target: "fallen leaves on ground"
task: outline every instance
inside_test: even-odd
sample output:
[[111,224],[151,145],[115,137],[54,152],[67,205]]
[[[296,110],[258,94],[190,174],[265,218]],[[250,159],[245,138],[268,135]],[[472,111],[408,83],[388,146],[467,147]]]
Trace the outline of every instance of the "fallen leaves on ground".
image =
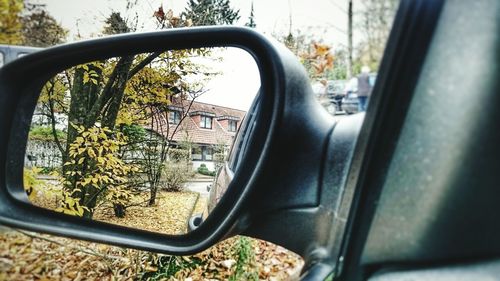
[[[163,270],[157,266],[160,259],[170,257],[165,255],[59,237],[28,232],[20,232],[15,231],[3,231],[0,235],[0,280],[193,280],[228,280],[234,273],[238,257],[235,251],[235,245],[240,237],[233,237],[222,242],[201,253],[192,256],[178,257],[173,261],[178,265],[184,261],[192,266],[181,269],[172,276],[158,276],[158,272]],[[300,257],[276,245],[261,240],[251,239],[255,255],[255,260],[250,267],[257,273],[259,280],[288,280],[292,276],[296,277],[303,263]]]
[[146,230],[168,234],[182,234],[186,233],[187,221],[190,216],[199,195],[194,192],[172,192],[160,191],[157,196],[156,203],[152,206],[147,205],[149,193],[144,192],[134,197],[134,201],[130,203],[131,207],[126,208],[126,216],[123,218],[115,218],[112,206],[97,209],[92,219],[139,229]]
[[[259,280],[268,280],[272,281],[279,280],[293,280],[298,279],[300,271],[303,265],[303,260],[297,255],[280,246],[261,240],[248,238],[250,241],[254,257],[250,264],[246,265],[245,272],[255,272]],[[190,257],[205,261],[203,265],[193,268],[189,268],[179,271],[172,280],[227,280],[235,274],[237,260],[238,260],[237,244],[241,236],[233,237],[221,242],[205,251]],[[249,277],[245,278],[240,277],[235,280],[255,280]]]
[[[227,280],[235,276],[238,265],[238,247],[241,237],[230,238],[194,256],[176,257],[136,250],[29,232],[5,229],[0,229],[0,280],[192,280]],[[180,192],[176,193],[160,192],[156,206],[144,207],[144,204],[127,208],[126,218],[117,218],[112,215],[112,209],[101,208],[93,218],[122,225],[166,233],[185,233],[186,223],[194,208],[195,212],[204,208],[204,200],[197,200],[198,194],[189,192]],[[245,271],[254,272],[255,276],[239,276],[237,280],[256,280],[287,280],[292,276],[296,277],[304,262],[299,256],[279,246],[260,240],[248,238],[254,257],[244,266]]]
[[[0,280],[113,280],[117,275],[122,280],[132,280],[137,274],[137,270],[133,265],[133,260],[137,255],[138,251],[128,250],[75,240],[30,233],[25,234],[14,231],[5,231],[0,236]],[[37,235],[38,239],[28,235]]]

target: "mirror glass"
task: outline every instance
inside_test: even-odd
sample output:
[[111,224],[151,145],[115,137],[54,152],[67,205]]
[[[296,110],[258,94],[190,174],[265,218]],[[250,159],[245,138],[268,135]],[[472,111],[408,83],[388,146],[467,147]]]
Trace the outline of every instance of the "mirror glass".
[[193,230],[203,222],[224,195],[234,172],[226,163],[233,144],[260,86],[259,71],[255,61],[249,53],[237,48],[201,48],[150,53],[144,53],[123,57],[117,57],[76,65],[59,73],[46,82],[41,91],[32,120],[25,158],[24,187],[30,202],[37,206],[70,215],[166,234],[179,235]]

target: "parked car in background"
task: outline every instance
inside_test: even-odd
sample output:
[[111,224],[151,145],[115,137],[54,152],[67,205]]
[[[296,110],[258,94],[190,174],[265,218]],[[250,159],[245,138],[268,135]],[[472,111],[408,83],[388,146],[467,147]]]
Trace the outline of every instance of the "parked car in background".
[[206,197],[206,204],[204,209],[202,213],[197,213],[193,214],[188,220],[188,231],[190,232],[198,228],[201,224],[208,216],[215,207],[222,197],[226,191],[232,178],[233,173],[227,165],[224,165],[217,170],[213,183],[206,187],[209,194],[207,199]]
[[345,95],[345,90],[347,82],[346,80],[327,80],[326,84],[319,82],[313,86],[314,91],[318,99],[323,106],[329,113],[333,115],[338,114],[343,111],[342,105],[342,101]]
[[248,134],[254,132],[256,119],[258,115],[261,97],[259,92],[252,104],[248,113],[244,118],[240,127],[239,128],[233,143],[229,154],[223,165],[217,168],[213,183],[206,187],[209,193],[203,212],[192,214],[187,223],[189,232],[197,229],[213,210],[226,192],[230,183],[234,177],[234,173],[241,164],[241,160],[246,151],[250,141]]
[[342,105],[342,99],[344,98],[345,94],[344,90],[346,86],[347,82],[346,80],[329,80],[327,86],[327,94],[326,94],[331,103],[335,105],[336,109],[336,113],[337,113],[343,110]]
[[359,99],[358,101],[357,91],[355,92],[348,92],[342,100],[343,108],[346,113],[346,114],[350,114],[357,113],[358,111],[358,107]]
[[[347,114],[353,114],[358,112],[358,106],[359,102],[357,94],[358,91],[357,86],[357,80],[358,79],[354,78],[349,81],[349,82],[345,84],[344,92],[345,94],[342,99],[342,103],[343,109]],[[376,73],[371,73],[369,77],[370,85],[373,87],[375,84],[376,79],[377,75]]]

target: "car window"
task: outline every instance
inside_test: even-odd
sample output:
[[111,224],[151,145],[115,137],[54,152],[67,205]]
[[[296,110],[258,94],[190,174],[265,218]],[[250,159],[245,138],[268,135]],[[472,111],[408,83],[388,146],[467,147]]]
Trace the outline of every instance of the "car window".
[[[23,35],[0,44],[17,44],[45,48],[58,44],[128,32],[139,32],[209,25],[230,25],[247,26],[281,42],[297,57],[308,74],[311,86],[318,101],[337,121],[366,110],[371,91],[361,92],[361,84],[367,79],[368,88],[373,87],[398,0],[323,0],[312,3],[308,0],[286,1],[270,1],[258,0],[247,2],[233,0],[227,1],[58,1],[40,0],[36,5],[16,8],[24,23],[40,21],[43,32],[27,25]],[[110,277],[148,279],[170,278],[199,280],[201,275],[205,278],[239,280],[283,280],[299,274],[304,261],[298,255],[271,243],[246,237],[236,237],[225,241],[200,254],[187,257],[174,257],[29,232],[7,231],[0,233],[0,250],[8,253],[5,263],[7,267],[6,271],[18,280],[39,278],[54,279],[83,279],[88,276],[95,279]],[[50,117],[35,111],[39,125],[34,131],[39,145],[34,148],[35,152],[27,155],[24,178],[27,191],[38,185],[54,186],[54,171],[51,166],[52,162],[63,161],[59,149],[65,150],[67,143],[62,139],[60,148],[53,140],[72,126],[64,116],[64,104],[53,104],[55,109]],[[215,167],[226,160],[232,171],[237,169],[251,140],[238,134],[230,151],[217,144],[216,135],[209,144],[201,141],[189,146],[189,139],[179,140],[173,150],[180,155],[186,151],[192,163],[200,163],[193,172],[196,198],[209,194],[221,172]],[[198,111],[199,120],[193,112],[191,125],[201,128],[203,132],[216,131],[233,134],[232,124],[236,123],[236,130],[252,131],[255,114],[228,113],[224,100],[212,105],[221,109],[216,115],[207,114],[208,105]],[[183,186],[187,182],[174,171],[167,175],[170,181],[164,187]],[[172,103],[167,110],[173,113],[165,118],[173,123],[181,123],[178,113],[183,111]],[[203,213],[205,208],[194,199],[188,215]],[[116,220],[127,219],[114,217],[114,204],[107,204],[106,211]],[[242,85],[231,84],[229,91],[236,93],[242,91]],[[138,128],[126,128],[131,135],[140,133]],[[172,200],[173,209],[181,211],[180,203]],[[188,231],[188,221],[182,221],[182,231]],[[218,7],[200,3],[226,3]],[[161,219],[157,218],[143,218],[145,223]],[[0,67],[5,61],[4,54],[0,52]],[[68,92],[60,90],[62,103]],[[150,187],[142,182],[138,183],[146,190]],[[21,51],[17,57],[27,54]],[[59,77],[63,77],[69,73],[61,73]],[[28,269],[19,269],[21,264]]]

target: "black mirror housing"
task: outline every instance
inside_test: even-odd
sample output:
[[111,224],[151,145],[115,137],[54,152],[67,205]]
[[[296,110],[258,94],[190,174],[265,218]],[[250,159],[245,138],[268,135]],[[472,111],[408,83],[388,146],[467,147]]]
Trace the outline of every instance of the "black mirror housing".
[[[325,208],[317,208],[326,200],[334,200],[321,197],[325,183],[321,175],[335,122],[315,99],[306,73],[301,64],[291,52],[279,43],[273,41],[248,28],[232,27],[201,27],[176,29],[158,32],[120,35],[53,47],[21,58],[0,68],[0,130],[3,134],[0,139],[0,223],[20,228],[81,239],[170,254],[182,255],[196,253],[213,245],[224,238],[239,234],[244,234],[274,242],[293,250],[303,256],[307,256],[312,244],[319,242],[306,239],[322,228],[320,220],[311,219],[325,214]],[[227,47],[239,47],[253,56],[259,68],[261,80],[260,92],[249,113],[256,115],[251,129],[244,133],[247,143],[227,192],[208,218],[193,231],[181,236],[175,236],[143,231],[65,215],[37,207],[29,203],[23,187],[23,174],[24,158],[31,120],[41,88],[48,79],[63,69],[86,62],[131,54],[206,47]],[[274,230],[293,231],[294,225],[286,224],[288,220],[303,226],[296,229],[303,235],[291,235],[286,239]],[[346,132],[353,144],[359,123]]]
[[[252,136],[250,150],[263,151],[269,130],[278,111],[274,108],[277,104],[279,85],[273,82],[281,80],[277,77],[283,74],[283,66],[280,61],[280,55],[274,44],[249,28],[215,27],[213,28],[193,28],[138,34],[128,34],[64,45],[52,48],[27,56],[7,65],[0,70],[0,103],[3,118],[0,126],[3,132],[1,155],[1,170],[0,221],[5,224],[31,230],[63,235],[71,237],[174,254],[187,254],[196,252],[208,247],[222,238],[234,222],[238,208],[238,201],[242,200],[249,180],[256,169],[241,169],[245,173],[236,173],[230,195],[220,205],[202,227],[181,237],[170,236],[122,227],[68,216],[39,208],[29,203],[24,192],[22,175],[28,131],[36,102],[43,83],[58,72],[74,65],[115,56],[123,56],[141,52],[147,52],[204,47],[238,47],[247,51],[256,59],[261,75],[262,109],[256,121],[257,125]],[[259,157],[244,161],[243,166],[258,167]],[[252,153],[258,156],[263,153]]]

